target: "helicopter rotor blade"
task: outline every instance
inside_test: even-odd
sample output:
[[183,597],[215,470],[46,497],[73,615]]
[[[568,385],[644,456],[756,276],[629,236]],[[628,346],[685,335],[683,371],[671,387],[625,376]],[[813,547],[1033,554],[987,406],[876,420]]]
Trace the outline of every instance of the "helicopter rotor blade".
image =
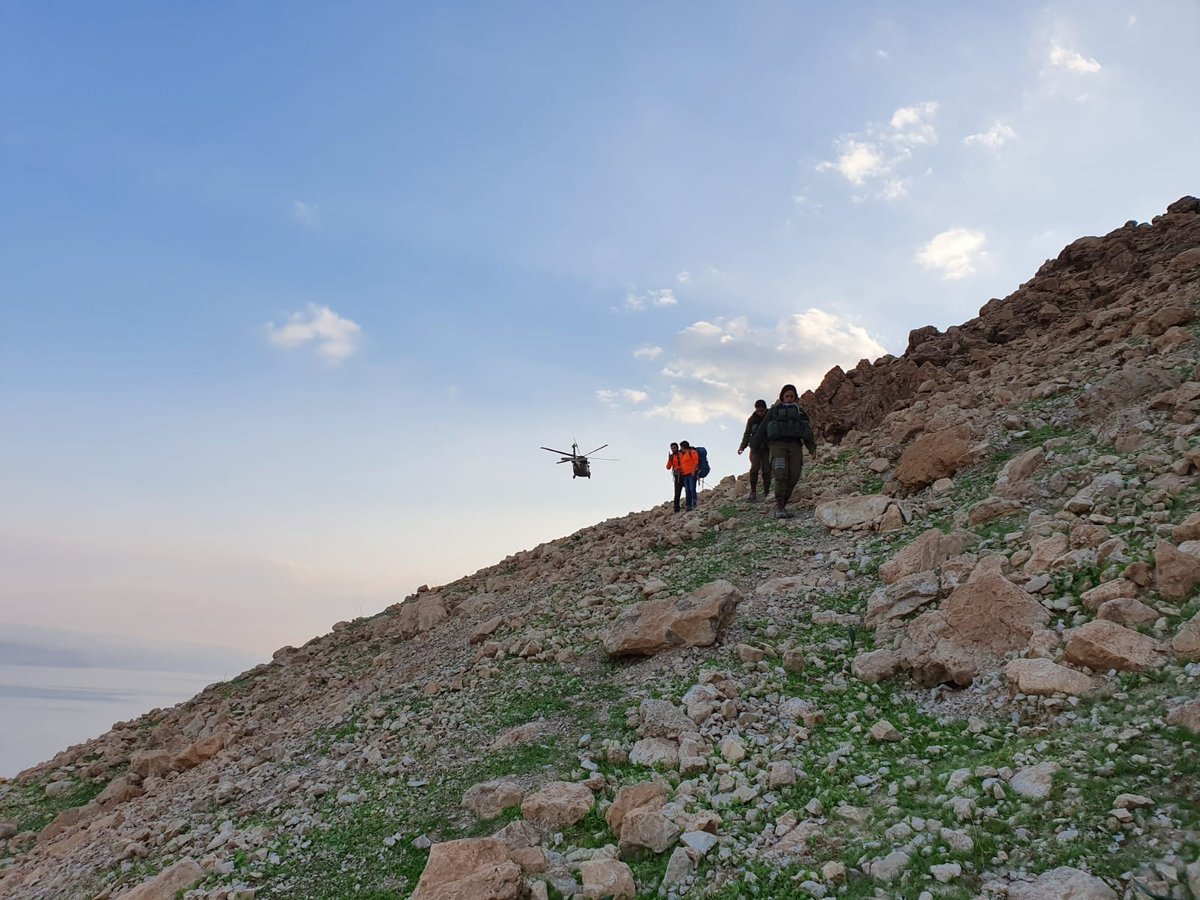
[[539,448],[550,452],[555,453],[568,458],[572,457],[574,454],[567,453],[566,451],[558,450],[553,448],[543,447]]
[[590,460],[609,461],[619,461],[619,459],[615,458],[591,457],[589,457]]
[[592,454],[601,450],[608,446],[608,444],[604,444],[594,450],[590,451],[587,453],[581,455],[590,457]]

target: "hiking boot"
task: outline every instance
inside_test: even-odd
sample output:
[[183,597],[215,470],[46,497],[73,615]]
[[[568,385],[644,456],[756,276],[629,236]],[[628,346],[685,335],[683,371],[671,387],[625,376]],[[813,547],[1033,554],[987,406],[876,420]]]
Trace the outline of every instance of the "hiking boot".
[[778,519],[790,519],[794,518],[794,514],[790,512],[785,509],[777,510],[776,517]]
[[752,491],[743,498],[745,502],[756,502],[758,499],[757,492]]

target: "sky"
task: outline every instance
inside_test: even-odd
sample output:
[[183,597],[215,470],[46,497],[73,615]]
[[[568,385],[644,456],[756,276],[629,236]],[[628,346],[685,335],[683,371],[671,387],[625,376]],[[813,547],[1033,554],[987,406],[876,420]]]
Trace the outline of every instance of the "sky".
[[[521,550],[668,499],[667,443],[684,438],[708,449],[715,480],[747,468],[735,450],[754,399],[775,397],[784,381],[811,389],[831,367],[903,352],[910,329],[965,323],[991,298],[1008,295],[1074,238],[1149,219],[1200,186],[1197,160],[1200,8],[1196,2],[796,3],[85,3],[0,0],[0,628],[15,625],[214,645],[262,655],[398,601],[422,584],[442,585]],[[586,482],[538,447],[570,448],[609,445]]]

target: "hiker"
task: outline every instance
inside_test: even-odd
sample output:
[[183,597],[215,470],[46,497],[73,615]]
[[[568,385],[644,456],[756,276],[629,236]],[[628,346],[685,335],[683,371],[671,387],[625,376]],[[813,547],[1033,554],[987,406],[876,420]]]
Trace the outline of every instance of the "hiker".
[[789,519],[795,517],[785,509],[790,496],[800,478],[803,464],[803,448],[807,447],[815,459],[816,449],[810,421],[805,411],[798,406],[798,394],[794,385],[787,384],[781,389],[778,401],[767,411],[764,421],[753,437],[752,445],[761,451],[766,448],[769,452],[770,471],[775,490],[775,506],[770,515],[777,519]]
[[679,443],[671,442],[670,447],[670,453],[667,460],[666,467],[672,473],[674,488],[673,500],[675,513],[680,512],[680,496],[683,489],[683,478],[681,468],[681,459]]
[[685,495],[685,511],[695,510],[697,505],[697,471],[700,466],[700,457],[696,450],[686,440],[680,442],[680,467]]
[[748,419],[742,439],[737,452],[740,456],[749,446],[750,452],[750,489],[744,500],[753,502],[757,501],[757,485],[761,472],[764,497],[770,493],[771,481],[771,472],[769,466],[769,456],[767,452],[760,451],[751,446],[752,439],[765,419],[767,411],[767,402],[760,398],[754,405],[754,411]]

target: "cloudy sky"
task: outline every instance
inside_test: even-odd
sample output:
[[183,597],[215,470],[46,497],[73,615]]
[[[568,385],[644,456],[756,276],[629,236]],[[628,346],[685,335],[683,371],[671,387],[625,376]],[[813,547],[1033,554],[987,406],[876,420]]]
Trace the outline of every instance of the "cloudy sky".
[[[682,437],[709,447],[715,477],[742,471],[735,447],[752,402],[788,381],[812,388],[829,368],[902,351],[911,328],[965,322],[991,297],[1008,295],[1072,239],[1152,217],[1198,184],[1195,96],[1200,15],[1196,2],[814,3],[47,3],[0,0],[0,573],[0,622],[210,643],[266,653],[398,600],[421,583],[442,584],[520,549],[667,499],[666,443]],[[609,443],[592,482],[574,481],[540,446],[568,447],[576,437],[583,450]]]

